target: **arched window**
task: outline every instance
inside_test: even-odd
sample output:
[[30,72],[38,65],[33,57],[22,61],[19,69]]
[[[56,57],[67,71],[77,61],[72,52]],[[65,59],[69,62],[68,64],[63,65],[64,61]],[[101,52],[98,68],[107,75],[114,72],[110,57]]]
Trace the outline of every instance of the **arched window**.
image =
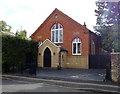
[[75,38],[72,42],[72,54],[75,55],[81,55],[81,40],[79,38]]
[[91,40],[91,54],[95,54],[95,44],[93,40]]
[[61,25],[58,23],[57,23],[53,25],[51,29],[51,41],[55,43],[63,43],[63,29],[62,25]]

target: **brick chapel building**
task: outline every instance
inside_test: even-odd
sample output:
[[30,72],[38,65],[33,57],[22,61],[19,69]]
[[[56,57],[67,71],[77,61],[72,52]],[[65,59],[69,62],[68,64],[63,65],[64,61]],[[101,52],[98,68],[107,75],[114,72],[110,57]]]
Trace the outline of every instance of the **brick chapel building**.
[[38,52],[38,67],[45,67],[56,68],[59,66],[63,68],[78,68],[89,69],[89,55],[96,54],[98,54],[100,49],[98,44],[99,40],[97,39],[99,39],[97,35],[89,30],[85,25],[82,25],[77,22],[62,12],[57,9],[55,9],[48,17],[38,28],[31,36],[31,39],[36,41],[39,43]]

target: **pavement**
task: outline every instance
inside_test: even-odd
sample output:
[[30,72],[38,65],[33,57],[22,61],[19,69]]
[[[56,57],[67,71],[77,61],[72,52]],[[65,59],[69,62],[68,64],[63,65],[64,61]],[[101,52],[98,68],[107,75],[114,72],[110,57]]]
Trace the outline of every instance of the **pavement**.
[[[6,79],[8,80],[3,79],[5,80],[2,80],[2,90],[3,94],[7,92],[18,94],[19,94],[20,91],[22,94],[26,93],[24,94],[29,93],[35,94],[34,93],[36,94],[37,91],[39,93],[44,92],[81,92],[79,93],[84,92],[85,94],[90,92],[82,90],[78,90],[70,88],[63,87],[54,85],[50,85],[42,83],[38,83],[23,81],[16,80],[12,80]],[[91,90],[91,94],[95,94],[97,93],[93,93]]]
[[59,70],[55,69],[39,69],[38,67],[37,72],[37,76],[36,74],[37,77],[46,78],[58,79],[62,79],[66,80],[64,79],[71,80],[76,80],[91,81],[104,81],[105,79],[106,74],[106,70],[104,69],[88,69],[90,70],[86,69],[63,69]]
[[35,75],[30,76],[26,77],[22,75],[23,76],[17,76],[14,74],[15,75],[8,74],[10,75],[5,74],[1,76],[4,78],[17,80],[28,81],[38,83],[44,83],[54,85],[64,86],[67,87],[71,87],[78,90],[84,90],[98,92],[102,93],[115,94],[120,94],[120,88],[118,84],[117,83],[109,82],[104,82],[105,76],[105,72],[106,74],[105,70],[92,69],[88,70],[82,69],[64,69],[60,70],[54,69],[37,69],[37,74]]

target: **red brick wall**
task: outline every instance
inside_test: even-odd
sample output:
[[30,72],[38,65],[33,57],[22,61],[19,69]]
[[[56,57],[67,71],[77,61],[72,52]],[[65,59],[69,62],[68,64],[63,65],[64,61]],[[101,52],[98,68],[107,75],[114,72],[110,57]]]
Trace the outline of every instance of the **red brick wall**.
[[[75,37],[79,37],[82,43],[82,53],[83,57],[85,54],[85,56],[90,54],[90,34],[88,30],[89,29],[87,29],[83,26],[78,23],[66,15],[61,12],[57,10],[55,10],[43,23],[36,31],[31,37],[33,40],[39,41],[43,41],[42,42],[47,39],[51,40],[51,27],[57,22],[63,26],[63,42],[62,44],[58,44],[66,48],[67,50],[68,48],[68,56],[71,56],[72,54],[72,41]],[[57,13],[58,17],[56,20],[55,16]],[[38,38],[38,36],[41,36],[41,38]]]

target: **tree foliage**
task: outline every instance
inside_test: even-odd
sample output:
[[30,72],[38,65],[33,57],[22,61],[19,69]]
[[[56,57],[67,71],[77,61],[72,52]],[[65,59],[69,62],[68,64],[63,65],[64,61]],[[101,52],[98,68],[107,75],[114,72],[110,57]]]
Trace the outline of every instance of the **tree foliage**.
[[9,25],[4,21],[0,21],[0,31],[6,31],[10,32],[12,27]]
[[[34,60],[32,61],[36,62],[37,58],[37,43],[34,41],[30,40],[22,39],[16,36],[4,35],[0,36],[1,38],[2,36],[2,64],[4,65],[6,64],[10,66],[6,69],[8,69],[10,71],[12,67],[13,63],[16,67],[18,71],[19,70],[21,66],[21,65],[25,65],[27,61],[26,62],[26,57],[28,53],[29,53],[33,54],[34,58],[33,58]],[[30,63],[29,61],[28,63]],[[4,71],[4,68],[3,69]]]
[[17,36],[20,38],[25,39],[27,36],[27,31],[26,30],[22,30],[18,31],[17,29],[16,33],[16,37]]
[[120,33],[120,7],[119,9],[120,5],[120,2],[100,2],[100,0],[97,2],[96,3],[97,9],[95,11],[97,18],[97,22],[95,27],[93,28],[97,31],[100,32],[101,36],[102,46],[103,49],[110,51],[112,51],[113,48],[116,51],[120,51],[119,46],[120,48],[120,42],[119,44],[120,38],[119,39]]

